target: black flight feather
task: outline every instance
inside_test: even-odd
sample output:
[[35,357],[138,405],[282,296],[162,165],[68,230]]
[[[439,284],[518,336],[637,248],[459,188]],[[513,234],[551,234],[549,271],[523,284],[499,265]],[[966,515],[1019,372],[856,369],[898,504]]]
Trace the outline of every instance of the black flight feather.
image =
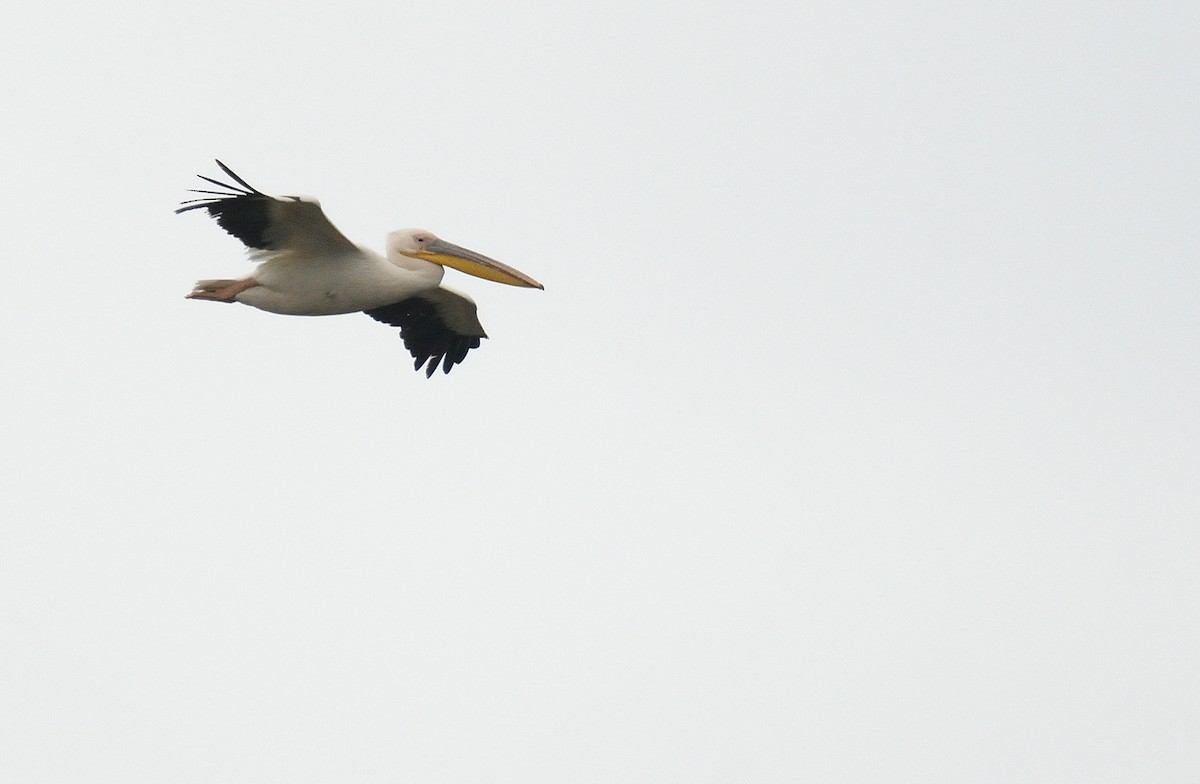
[[400,337],[414,359],[414,369],[420,371],[424,365],[426,378],[432,376],[440,364],[444,373],[449,373],[453,366],[462,362],[470,350],[480,346],[480,336],[460,334],[451,329],[439,314],[435,303],[418,295],[399,302],[364,311],[368,315],[376,320],[401,329]]
[[276,250],[276,245],[265,236],[271,222],[270,209],[273,198],[257,190],[218,159],[217,165],[243,188],[238,187],[203,175],[197,175],[203,180],[230,192],[223,192],[193,189],[193,192],[211,195],[216,198],[203,198],[187,200],[174,212],[179,213],[204,207],[222,228],[250,248],[265,250]]

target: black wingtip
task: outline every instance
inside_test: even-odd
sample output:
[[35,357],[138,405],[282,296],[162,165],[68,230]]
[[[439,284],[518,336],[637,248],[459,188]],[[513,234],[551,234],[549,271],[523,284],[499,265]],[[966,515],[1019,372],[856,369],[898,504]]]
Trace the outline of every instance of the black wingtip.
[[175,210],[176,215],[190,210],[205,209],[225,231],[238,239],[249,248],[260,250],[275,250],[277,239],[266,237],[272,221],[270,210],[272,198],[257,190],[218,159],[219,168],[234,182],[226,182],[201,174],[197,175],[202,181],[222,190],[212,190],[205,188],[189,189],[202,197],[183,201]]
[[479,347],[481,335],[460,334],[447,325],[435,302],[419,294],[396,303],[366,310],[365,314],[378,321],[400,328],[400,336],[413,359],[413,368],[430,379],[440,367],[444,373],[448,373],[457,365],[463,362],[470,350]]
[[229,176],[239,184],[246,188],[252,193],[256,195],[264,195],[247,182],[221,161],[218,159],[214,159],[218,166]]
[[189,189],[189,192],[201,194],[202,198],[184,200],[173,213],[178,214],[191,210],[204,208],[209,210],[210,214],[217,215],[211,208],[216,203],[245,196],[264,196],[217,159],[217,165],[243,187],[238,187],[202,174],[195,175],[205,182],[224,190],[212,190],[195,188]]

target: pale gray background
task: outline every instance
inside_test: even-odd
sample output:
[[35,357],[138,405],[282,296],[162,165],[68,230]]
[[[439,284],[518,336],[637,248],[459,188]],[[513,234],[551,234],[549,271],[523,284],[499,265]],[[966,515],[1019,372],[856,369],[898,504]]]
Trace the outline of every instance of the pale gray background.
[[[0,59],[3,94],[2,208],[3,486],[0,490],[0,781],[21,782],[1193,782],[1200,779],[1197,342],[1200,14],[1195,3],[523,2],[238,3],[37,4],[6,22]],[[307,320],[182,299],[194,279],[247,273],[239,245],[202,215],[170,212],[217,155],[269,193],[314,193],[349,237],[380,248],[387,230],[418,225],[516,266],[546,283],[545,293],[447,275],[477,299],[491,339],[448,377],[417,376],[394,331],[358,315]]]

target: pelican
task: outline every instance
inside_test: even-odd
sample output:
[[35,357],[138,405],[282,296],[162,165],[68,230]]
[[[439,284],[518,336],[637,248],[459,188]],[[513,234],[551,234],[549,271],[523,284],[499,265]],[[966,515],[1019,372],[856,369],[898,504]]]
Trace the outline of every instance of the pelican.
[[448,242],[423,229],[396,230],[387,235],[386,257],[351,242],[329,221],[316,198],[298,196],[273,197],[260,192],[218,159],[216,163],[237,186],[198,174],[201,179],[224,190],[190,189],[204,196],[184,201],[175,213],[204,208],[222,228],[245,245],[251,260],[259,264],[252,275],[241,279],[199,280],[186,298],[241,303],[272,313],[315,316],[362,312],[383,323],[400,328],[400,336],[414,359],[414,368],[430,378],[440,364],[446,374],[486,337],[477,316],[476,303],[468,296],[440,285],[447,266],[477,277],[514,286],[544,289],[535,279],[490,258]]

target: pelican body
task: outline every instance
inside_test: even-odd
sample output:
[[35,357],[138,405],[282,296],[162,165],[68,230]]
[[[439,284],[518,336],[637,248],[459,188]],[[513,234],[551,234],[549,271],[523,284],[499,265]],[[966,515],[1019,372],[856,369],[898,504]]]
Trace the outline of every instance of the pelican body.
[[235,280],[200,280],[187,298],[240,303],[278,314],[318,316],[362,312],[381,322],[400,327],[402,339],[415,360],[415,370],[424,367],[428,378],[440,364],[446,374],[486,337],[477,317],[475,303],[467,295],[440,286],[446,265],[480,278],[510,285],[543,289],[536,280],[495,260],[443,240],[423,229],[403,229],[387,234],[386,256],[351,242],[327,219],[317,199],[297,196],[271,197],[257,190],[218,160],[217,165],[238,184],[232,185],[199,174],[201,179],[225,190],[193,190],[206,196],[186,201],[175,212],[205,208],[224,230],[244,243],[252,260],[259,263],[252,276]]

